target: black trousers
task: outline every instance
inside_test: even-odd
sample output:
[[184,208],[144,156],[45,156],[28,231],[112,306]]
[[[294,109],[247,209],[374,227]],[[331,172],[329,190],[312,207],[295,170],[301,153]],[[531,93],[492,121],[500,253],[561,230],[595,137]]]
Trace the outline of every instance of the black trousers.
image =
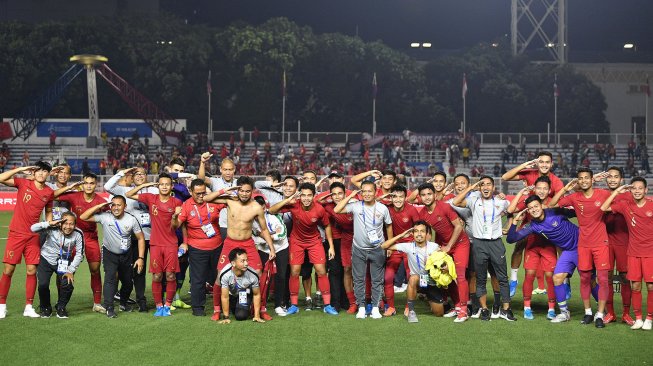
[[40,309],[51,308],[50,281],[53,274],[56,274],[56,280],[58,291],[58,301],[55,308],[65,308],[71,297],[75,286],[71,282],[69,285],[68,281],[56,272],[57,266],[51,264],[41,256],[37,270],[38,290],[40,302]]
[[[277,273],[273,275],[274,281],[274,304],[275,308],[280,307],[288,303],[285,296],[288,284],[288,275],[289,249],[287,248],[278,252],[277,251],[274,261],[277,268]],[[259,251],[262,263],[266,263],[269,258],[269,254],[261,251]],[[261,294],[262,297],[268,294]],[[270,288],[268,287],[268,293]]]
[[[341,239],[333,239],[335,256],[332,260],[328,260],[327,265],[331,296],[331,305],[339,311],[342,306],[344,286],[343,278],[344,274],[344,269],[342,265],[341,254]],[[328,259],[328,242],[326,242],[325,249],[325,253]]]
[[[145,304],[146,302],[145,292],[146,282],[146,278],[147,270],[146,272],[147,259],[149,248],[149,240],[145,240],[146,248],[144,258],[144,265],[143,270],[139,274],[136,268],[133,268],[132,277],[133,285],[134,291],[135,289],[136,300],[138,304]],[[131,248],[132,258],[131,256],[132,263],[135,263],[139,256],[138,253],[138,240],[132,235],[132,241]]]
[[472,247],[477,280],[476,285],[476,294],[479,298],[486,294],[487,275],[488,265],[493,268],[500,287],[501,299],[502,303],[510,303],[510,298],[507,271],[507,265],[505,255],[505,247],[501,238],[494,240],[490,240],[474,239],[474,245]]
[[102,256],[104,271],[104,284],[103,288],[104,294],[104,307],[107,309],[113,308],[113,299],[115,295],[117,287],[117,281],[116,274],[122,285],[120,292],[121,304],[126,304],[133,287],[132,276],[133,267],[131,251],[123,254],[116,254],[111,252],[102,246]]
[[201,250],[189,245],[188,253],[190,273],[191,299],[191,304],[193,309],[199,309],[203,311],[206,301],[206,293],[205,284],[208,283],[212,284],[215,283],[215,275],[218,262],[221,252],[222,246],[212,250]]

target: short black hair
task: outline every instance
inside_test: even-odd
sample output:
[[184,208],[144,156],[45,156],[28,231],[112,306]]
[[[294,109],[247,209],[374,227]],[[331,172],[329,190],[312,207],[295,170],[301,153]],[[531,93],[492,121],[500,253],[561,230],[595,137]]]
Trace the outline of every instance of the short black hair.
[[251,177],[247,176],[241,176],[237,179],[236,184],[238,186],[248,185],[253,188],[254,186],[254,181]]
[[374,186],[375,190],[376,188],[376,183],[375,185],[374,181],[369,180],[365,180],[361,182],[361,190],[364,185],[370,185]]
[[479,177],[479,181],[480,181],[484,179],[489,179],[494,187],[495,183],[494,178],[488,175],[482,175]]
[[621,178],[622,177],[623,179],[624,173],[622,167],[612,166],[608,168],[607,171],[614,170],[618,171]]
[[431,226],[424,220],[418,220],[413,223],[413,227],[420,225],[424,225],[426,228],[427,235],[428,234],[430,234],[431,230]]
[[577,178],[581,173],[589,173],[590,177],[593,177],[593,171],[591,169],[583,167],[579,168],[578,168],[576,175]]
[[159,174],[158,179],[157,177],[157,182],[161,180],[162,178],[165,179],[171,179],[169,180],[173,181],[173,179],[171,175],[167,173],[164,172],[164,173]]
[[191,193],[193,191],[195,187],[200,186],[206,186],[205,180],[197,178],[192,180],[190,185],[190,189]]
[[453,179],[455,180],[456,179],[459,177],[464,177],[469,184],[470,180],[469,176],[463,173],[459,173],[455,175]]
[[283,181],[290,180],[288,179],[293,180],[297,188],[298,185],[299,187],[299,179],[296,177],[292,175],[287,175],[283,180]]
[[418,192],[421,193],[421,191],[428,189],[435,193],[435,189],[433,185],[434,184],[428,183],[423,183],[418,186]]
[[76,216],[72,211],[66,211],[62,213],[61,214],[61,218],[63,219],[68,216],[70,216],[74,218],[76,220],[77,217]]
[[281,175],[280,171],[276,169],[271,169],[273,170],[268,170],[265,174],[265,176],[269,176],[273,178],[273,181],[277,181],[277,182],[281,181]]
[[553,156],[551,152],[547,151],[540,151],[537,156],[538,158],[542,156],[548,156],[553,162]]
[[545,182],[550,188],[551,184],[551,181],[549,177],[547,176],[539,176],[534,183],[534,185],[538,185],[536,184],[540,182]]
[[170,161],[169,166],[172,167],[174,165],[179,165],[183,167],[185,167],[185,164],[183,160],[179,158],[175,158]]
[[441,176],[445,179],[446,182],[447,178],[447,174],[445,172],[441,171],[436,171],[433,175],[433,177],[440,175]]
[[122,195],[114,195],[111,199],[111,200],[118,199],[123,201],[123,204],[126,204],[126,198]]
[[306,189],[310,189],[313,194],[314,195],[316,191],[315,185],[311,183],[307,182],[301,183],[298,189],[300,191]]
[[83,175],[82,180],[86,179],[87,178],[92,178],[93,180],[97,181],[97,175],[91,172],[88,172]]
[[531,202],[536,201],[542,204],[542,199],[541,199],[536,195],[530,195],[525,201],[525,205],[528,206]]
[[235,261],[237,257],[243,254],[245,254],[246,256],[247,252],[244,249],[240,248],[235,248],[237,249],[233,249],[229,254],[229,258],[230,262],[231,262]]
[[346,188],[344,184],[340,182],[333,182],[329,187],[329,189],[330,191],[334,189],[335,188],[340,188],[344,191],[346,192]]
[[382,171],[382,176],[389,175],[393,176],[396,180],[397,176],[397,175],[395,171],[391,169],[386,169]]
[[643,183],[645,187],[647,187],[647,183],[646,179],[640,176],[636,176],[631,179],[630,184],[633,184],[635,182],[641,182]]
[[307,173],[309,173],[315,175],[317,179],[317,174],[314,170],[308,169],[310,170],[305,170],[302,172],[302,176],[303,175]]
[[391,187],[390,192],[394,193],[395,192],[403,192],[405,196],[407,193],[407,189],[405,186],[398,184],[396,184]]
[[39,161],[35,163],[35,166],[38,167],[38,170],[45,170],[49,172],[52,170],[52,166],[48,163],[43,161]]

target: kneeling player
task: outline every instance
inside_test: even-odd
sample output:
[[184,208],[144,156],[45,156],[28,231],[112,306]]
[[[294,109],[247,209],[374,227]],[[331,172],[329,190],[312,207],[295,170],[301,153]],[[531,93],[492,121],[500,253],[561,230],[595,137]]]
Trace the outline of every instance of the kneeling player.
[[232,308],[236,320],[242,321],[247,319],[252,311],[252,304],[254,313],[253,322],[265,323],[260,317],[261,295],[259,285],[259,277],[252,267],[248,267],[248,257],[246,251],[240,248],[236,248],[228,254],[230,262],[224,267],[219,275],[219,279],[221,286],[221,299],[223,319],[218,322],[221,324],[230,324],[229,314]]
[[68,318],[66,306],[70,299],[73,291],[74,274],[83,259],[83,247],[84,243],[82,231],[75,228],[75,215],[68,211],[61,214],[61,220],[47,221],[34,224],[31,228],[33,232],[46,231],[46,238],[41,249],[40,263],[37,269],[38,287],[40,302],[41,317],[48,318],[53,314],[50,299],[50,281],[52,274],[56,272],[58,292],[58,301],[56,305],[56,314],[58,318]]
[[[431,230],[430,226],[423,220],[419,220],[415,222],[413,227],[387,241],[382,244],[382,248],[388,250],[394,250],[406,253],[410,271],[410,277],[407,292],[407,302],[409,310],[408,317],[408,322],[419,322],[414,309],[414,305],[418,290],[425,292],[430,306],[431,311],[435,316],[440,317],[444,315],[443,297],[441,291],[436,285],[435,281],[429,276],[425,268],[427,259],[430,254],[440,249],[440,247],[437,243],[425,241]],[[406,237],[411,234],[412,234],[415,242],[394,244],[398,241]]]

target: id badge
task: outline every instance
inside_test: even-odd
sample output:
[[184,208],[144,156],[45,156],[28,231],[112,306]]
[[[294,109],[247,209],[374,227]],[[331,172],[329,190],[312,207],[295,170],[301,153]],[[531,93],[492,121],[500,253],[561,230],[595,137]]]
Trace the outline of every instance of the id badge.
[[216,234],[215,230],[212,224],[206,224],[201,226],[203,232],[205,233],[208,238],[211,238],[215,236]]
[[62,211],[61,207],[53,207],[52,212],[53,221],[56,221],[61,219],[62,215]]
[[488,234],[490,232],[489,227],[488,225],[483,225],[483,232],[484,234]]
[[68,261],[65,259],[61,258],[57,260],[57,273],[61,275],[62,275],[68,272]]
[[369,239],[372,245],[373,244],[377,244],[381,242],[381,239],[380,239],[376,230],[368,230],[367,233]]
[[428,278],[429,278],[427,274],[421,274],[419,277],[419,286],[423,288],[427,287],[428,285]]
[[242,290],[238,292],[238,301],[240,305],[248,305],[248,296],[247,291],[243,290]]
[[129,238],[121,238],[120,246],[120,250],[124,253],[126,253],[129,249],[131,243],[131,239]]
[[146,227],[150,227],[151,225],[150,214],[148,213],[140,213],[139,217],[140,219],[141,226]]

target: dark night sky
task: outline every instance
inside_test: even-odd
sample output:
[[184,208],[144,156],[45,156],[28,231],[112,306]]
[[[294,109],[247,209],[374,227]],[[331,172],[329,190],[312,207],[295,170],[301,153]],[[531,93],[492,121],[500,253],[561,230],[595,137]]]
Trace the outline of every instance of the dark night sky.
[[[192,23],[207,23],[218,26],[224,26],[234,21],[241,20],[254,24],[260,23],[272,17],[283,16],[302,25],[309,25],[316,33],[331,32],[354,34],[357,26],[361,37],[367,41],[380,39],[394,48],[407,48],[411,41],[432,42],[435,49],[456,49],[471,46],[479,42],[493,40],[510,33],[510,0],[275,0],[162,0],[163,7],[189,19]],[[653,0],[568,0],[568,34],[571,53],[578,51],[623,52],[622,47],[625,42],[635,42],[640,53],[653,53]],[[541,0],[533,0],[536,5]]]

